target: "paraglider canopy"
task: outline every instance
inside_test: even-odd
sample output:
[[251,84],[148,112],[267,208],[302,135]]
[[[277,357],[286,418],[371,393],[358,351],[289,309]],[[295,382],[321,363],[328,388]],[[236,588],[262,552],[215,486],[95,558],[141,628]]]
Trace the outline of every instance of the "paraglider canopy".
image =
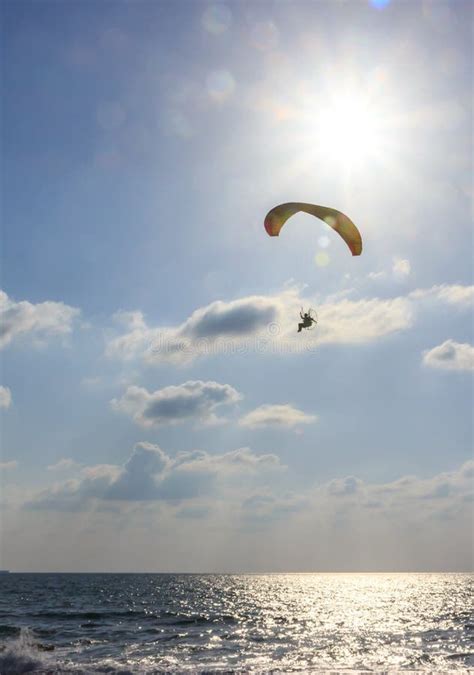
[[305,212],[314,216],[322,220],[340,235],[346,243],[354,256],[360,255],[362,251],[362,239],[359,231],[353,222],[343,213],[335,209],[318,205],[298,202],[292,202],[279,205],[270,210],[266,216],[264,224],[267,232],[270,236],[279,236],[280,230],[288,219],[293,215],[299,212]]

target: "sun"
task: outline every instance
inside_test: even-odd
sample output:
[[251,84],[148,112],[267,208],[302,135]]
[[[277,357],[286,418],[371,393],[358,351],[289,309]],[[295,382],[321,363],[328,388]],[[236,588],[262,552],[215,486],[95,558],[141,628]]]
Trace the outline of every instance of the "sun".
[[357,71],[350,65],[341,64],[338,68],[323,73],[317,81],[302,71],[297,82],[291,85],[283,78],[276,89],[265,89],[261,102],[267,116],[270,112],[273,132],[271,148],[278,160],[273,163],[274,167],[281,166],[281,172],[273,173],[274,179],[286,187],[291,180],[305,193],[303,186],[313,189],[314,176],[318,176],[318,190],[324,194],[339,185],[348,196],[359,186],[379,179],[380,171],[390,171],[399,174],[405,169],[399,165],[401,141],[407,118],[400,99],[388,86],[389,79],[385,69],[376,67],[366,74]]
[[364,163],[382,153],[382,136],[381,132],[382,122],[381,116],[370,100],[355,92],[344,92],[334,98],[327,107],[317,115],[316,132],[317,141],[320,149],[326,157],[352,166]]

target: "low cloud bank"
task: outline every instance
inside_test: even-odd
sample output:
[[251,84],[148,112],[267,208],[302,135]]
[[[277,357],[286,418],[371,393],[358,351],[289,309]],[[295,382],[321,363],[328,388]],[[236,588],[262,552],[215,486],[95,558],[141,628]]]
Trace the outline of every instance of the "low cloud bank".
[[80,510],[96,501],[137,502],[158,501],[177,502],[214,495],[220,482],[233,477],[270,471],[284,468],[276,455],[272,454],[257,455],[248,448],[242,448],[219,455],[212,455],[204,451],[181,452],[173,459],[158,446],[150,443],[142,442],[136,444],[131,455],[122,467],[115,465],[100,465],[83,468],[79,473],[79,477],[59,483],[39,493],[26,504],[27,508],[72,511]]

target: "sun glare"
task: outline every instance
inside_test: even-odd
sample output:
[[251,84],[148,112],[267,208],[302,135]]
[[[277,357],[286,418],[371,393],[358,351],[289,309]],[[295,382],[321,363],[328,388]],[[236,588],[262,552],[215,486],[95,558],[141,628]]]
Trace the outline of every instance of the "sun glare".
[[363,97],[353,94],[348,94],[336,99],[332,104],[319,115],[317,134],[320,147],[329,157],[334,157],[339,160],[343,157],[346,164],[356,164],[361,163],[381,152],[380,127],[380,120],[375,109]]

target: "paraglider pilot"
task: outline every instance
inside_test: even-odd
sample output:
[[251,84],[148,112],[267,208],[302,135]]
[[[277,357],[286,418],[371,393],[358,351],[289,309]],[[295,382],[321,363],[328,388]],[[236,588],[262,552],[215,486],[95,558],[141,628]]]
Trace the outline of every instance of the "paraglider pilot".
[[300,331],[304,328],[310,328],[314,322],[316,324],[316,320],[312,317],[311,316],[309,312],[305,312],[304,314],[302,310],[300,312],[300,316],[302,320],[303,321],[298,324],[298,331],[296,332],[302,332]]

